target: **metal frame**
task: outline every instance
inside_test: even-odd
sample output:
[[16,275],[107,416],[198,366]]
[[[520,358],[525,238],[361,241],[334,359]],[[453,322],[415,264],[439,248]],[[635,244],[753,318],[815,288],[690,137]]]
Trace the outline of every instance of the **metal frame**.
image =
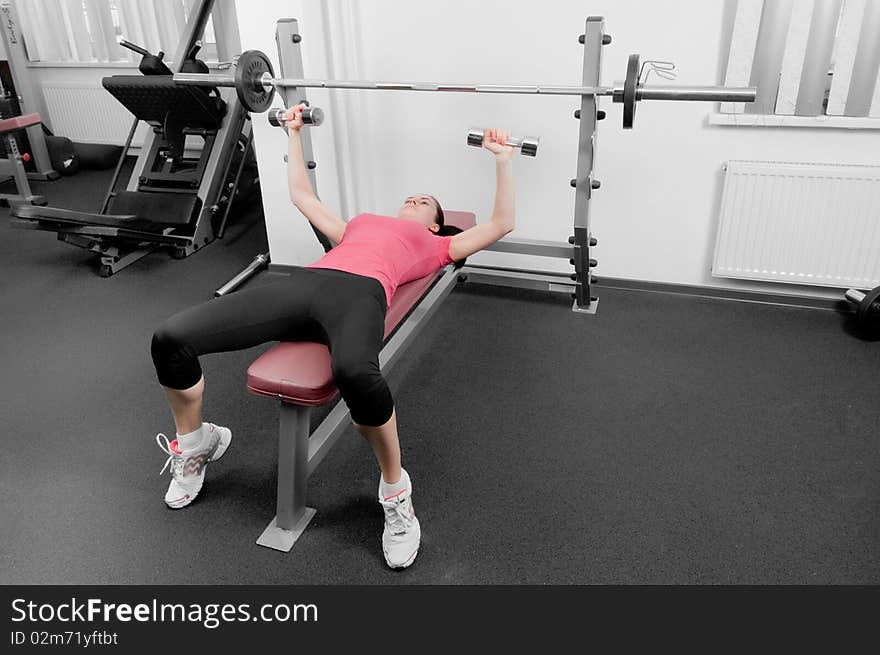
[[[197,193],[201,201],[201,209],[192,235],[179,239],[176,257],[186,257],[213,241],[217,235],[214,228],[216,201],[224,191],[225,178],[221,180],[218,174],[221,162],[229,162],[241,136],[250,139],[251,123],[236,94],[228,93],[224,98],[227,104],[225,120],[210,141],[206,140],[203,147],[210,148],[210,154],[201,173],[202,182]],[[101,254],[102,265],[111,275],[151,253],[162,245],[168,245],[173,242],[172,227],[163,232],[167,238],[155,243],[141,243],[135,248],[124,248],[117,245],[106,246],[101,243],[92,249]],[[205,26],[215,7],[215,0],[201,0],[191,11],[173,60],[176,72],[180,69],[188,52],[203,33]],[[162,144],[161,139],[152,129],[147,133],[125,190],[136,191],[143,186],[140,179],[155,178],[157,174],[148,170]],[[215,15],[215,33],[224,35],[229,32],[220,15]],[[63,238],[59,232],[59,240],[71,241],[68,235]],[[130,138],[137,126],[133,125]],[[112,192],[112,188],[108,193],[108,199]]]
[[[282,74],[303,75],[303,65],[301,41],[298,21],[292,18],[279,20],[276,25],[276,45]],[[304,159],[307,163],[307,175],[317,195],[317,185],[315,167],[308,164],[314,160],[311,134],[311,130],[300,130],[300,138]],[[307,99],[306,91],[294,87],[285,87],[280,91],[285,107],[291,107]],[[333,248],[333,243],[312,225],[313,232],[326,252]]]
[[[302,75],[303,69],[302,53],[299,44],[301,40],[296,19],[279,19],[276,24],[276,44],[282,74]],[[214,297],[219,297],[232,292],[261,270],[270,261],[270,253],[266,252],[259,255],[246,267],[214,292]],[[307,175],[317,195],[317,186],[313,150],[310,130],[302,130],[300,136],[304,159],[307,163]],[[295,87],[285,87],[280,90],[285,107],[293,106],[307,99],[305,91],[297,91]],[[311,224],[312,231],[327,253],[333,246],[332,242]],[[229,76],[211,76],[225,81]],[[175,81],[180,76],[175,75]],[[287,155],[283,156],[285,163]]]
[[[210,183],[201,185],[197,194],[201,201],[201,209],[193,235],[179,247],[183,256],[187,256],[214,240],[216,236],[213,223],[216,200],[220,196],[225,179],[220,179],[218,172],[221,162],[227,162],[231,158],[233,149],[237,147],[239,136],[250,137],[251,124],[247,119],[247,113],[242,107],[237,95],[229,92],[224,98],[227,104],[226,117],[221,127],[213,137],[214,142],[204,144],[211,149],[201,179]],[[206,24],[214,9],[215,0],[202,0],[191,11],[173,59],[176,73],[183,64],[186,55],[203,33]],[[133,170],[126,187],[127,191],[137,191],[141,185],[141,180],[157,176],[147,169],[154,161],[162,139],[152,130],[148,130]],[[223,11],[215,15],[215,33],[227,35],[227,26],[219,23],[226,17]],[[106,256],[102,263],[119,269],[123,267]],[[158,246],[143,249],[141,256],[147,254]]]
[[[183,64],[187,53],[202,34],[213,9],[214,0],[201,0],[192,10],[188,18],[173,59],[175,68],[173,72],[178,72]],[[153,130],[149,130],[145,138],[139,155],[126,188],[129,191],[137,191],[140,177],[145,174],[152,160],[151,156],[158,140],[157,136]],[[233,110],[230,105],[228,111]]]
[[[181,256],[188,256],[215,239],[216,234],[213,225],[216,201],[220,197],[226,180],[217,175],[221,162],[227,162],[232,156],[233,149],[238,147],[239,136],[250,139],[251,123],[236,94],[230,93],[223,97],[227,104],[226,117],[221,127],[214,136],[214,144],[204,144],[211,149],[202,177],[203,182],[197,194],[201,201],[201,208],[194,232],[185,245],[180,246]],[[176,73],[183,64],[186,55],[201,35],[214,8],[215,0],[202,0],[191,12],[173,60]],[[127,190],[136,192],[140,185],[140,179],[155,175],[146,169],[154,161],[160,142],[158,136],[151,130],[147,135],[128,183]],[[216,34],[227,34],[226,25],[215,24]],[[222,18],[218,13],[215,17],[215,22]],[[211,181],[208,185],[203,184],[205,180]]]
[[[573,226],[573,236],[570,240],[574,249],[572,263],[575,268],[576,285],[573,312],[595,313],[594,302],[599,300],[592,297],[590,285],[591,281],[590,235],[590,202],[594,185],[593,171],[597,138],[598,97],[584,95],[581,99],[577,176],[575,182],[576,193]],[[601,59],[604,36],[604,20],[600,17],[590,17],[586,20],[583,67],[583,84],[597,84],[601,76]]]
[[8,175],[14,180],[17,193],[13,194],[5,193],[0,193],[0,200],[11,206],[18,202],[40,205],[46,205],[45,197],[33,194],[28,181],[28,175],[22,162],[17,142],[11,133],[7,132],[0,137],[5,140],[7,158],[0,158],[0,179]]
[[[347,427],[350,414],[346,404],[341,399],[310,438],[311,407],[281,401],[279,411],[278,462],[276,515],[257,540],[257,544],[278,550],[288,552],[316,513],[315,509],[306,506],[307,483],[309,475]],[[276,24],[276,44],[281,74],[302,74],[303,63],[298,21],[294,19],[280,19]],[[256,261],[217,291],[215,295],[226,293],[259,269]],[[307,99],[304,91],[298,92],[295,87],[285,87],[281,92],[285,107],[289,107]],[[300,134],[304,160],[309,162],[314,160],[310,130],[302,130]],[[332,248],[332,242],[312,225],[314,233],[326,252]],[[317,195],[317,182],[314,168],[307,166],[307,175]],[[257,257],[264,257],[268,262],[268,253]]]
[[[632,127],[637,102],[643,100],[737,101],[750,102],[756,98],[756,87],[702,87],[648,86],[643,85],[641,72],[648,63],[656,66],[659,62],[645,62],[640,69],[640,55],[630,54],[626,81],[611,87],[601,86],[601,54],[603,46],[611,43],[611,37],[604,32],[604,17],[592,16],[587,18],[584,32],[578,40],[584,47],[582,86],[510,85],[415,82],[389,82],[313,79],[303,78],[302,61],[298,47],[290,48],[296,51],[296,60],[284,70],[300,76],[275,78],[268,69],[260,77],[245,79],[227,75],[175,74],[174,80],[181,84],[236,87],[237,92],[254,108],[266,106],[262,99],[270,99],[275,91],[282,92],[289,107],[291,89],[314,88],[479,93],[573,95],[581,97],[581,106],[574,116],[581,121],[578,155],[577,176],[570,184],[577,190],[573,234],[569,239],[572,248],[548,242],[510,239],[501,240],[486,249],[544,256],[567,256],[575,269],[572,275],[575,284],[573,312],[594,314],[597,299],[590,294],[590,269],[598,264],[590,255],[589,248],[598,244],[589,232],[589,201],[593,191],[601,186],[593,176],[598,121],[605,117],[598,107],[599,96],[610,96],[614,103],[624,103],[623,122],[624,130]],[[284,58],[289,48],[286,38],[277,41],[280,58]],[[289,34],[294,47],[302,39],[294,32]],[[316,231],[319,239],[327,251],[326,238]],[[306,140],[309,150],[307,157],[311,157],[311,140]],[[250,95],[258,95],[261,101],[251,101]],[[295,20],[289,18],[286,22],[297,25]]]

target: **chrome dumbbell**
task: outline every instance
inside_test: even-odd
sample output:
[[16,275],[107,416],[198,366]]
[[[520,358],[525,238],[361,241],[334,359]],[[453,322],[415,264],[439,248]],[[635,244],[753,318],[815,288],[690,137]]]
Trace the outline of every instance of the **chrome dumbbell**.
[[[527,156],[535,157],[537,153],[539,142],[539,137],[524,137],[520,139],[511,138],[506,141],[506,145],[519,149],[522,155]],[[482,147],[484,138],[484,129],[474,128],[468,131],[467,140],[467,146]]]
[[[302,113],[303,125],[320,126],[324,119],[324,113],[319,107],[306,107]],[[276,108],[268,112],[268,119],[270,124],[275,127],[283,127],[287,124],[286,116],[288,109]]]

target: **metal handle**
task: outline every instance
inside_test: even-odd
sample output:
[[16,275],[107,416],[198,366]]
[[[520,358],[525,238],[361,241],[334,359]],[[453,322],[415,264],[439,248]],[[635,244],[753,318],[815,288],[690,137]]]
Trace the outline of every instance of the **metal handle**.
[[120,38],[117,43],[121,46],[131,50],[143,56],[151,56],[151,53],[144,48],[128,41],[124,39]]
[[223,296],[235,290],[248,279],[267,266],[270,262],[270,257],[268,252],[255,257],[249,265],[221,287],[215,291],[214,296],[217,297]]
[[845,296],[849,301],[859,304],[863,301],[867,294],[855,289],[850,289],[846,291]]
[[211,74],[189,73],[175,73],[173,76],[173,81],[179,84],[218,87],[236,87],[235,79],[229,75]]
[[693,86],[640,86],[637,91],[637,100],[701,101],[730,102],[755,102],[757,91],[756,87],[725,87],[705,86],[701,87]]

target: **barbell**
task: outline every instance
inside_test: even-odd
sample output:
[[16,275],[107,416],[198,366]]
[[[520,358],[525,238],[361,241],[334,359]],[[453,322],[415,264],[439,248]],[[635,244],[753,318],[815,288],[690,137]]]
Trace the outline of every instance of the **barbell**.
[[623,103],[623,127],[628,130],[633,127],[636,103],[643,100],[734,102],[753,102],[756,97],[756,87],[674,86],[646,85],[639,82],[640,58],[638,54],[630,54],[625,82],[612,87],[601,86],[487,85],[417,82],[389,82],[275,78],[271,63],[265,54],[257,50],[249,50],[242,53],[237,60],[234,76],[214,74],[176,73],[172,77],[177,84],[216,87],[234,87],[243,106],[250,112],[263,112],[270,107],[275,90],[288,87],[477,93],[611,96],[614,103]]
[[866,293],[855,289],[848,289],[845,294],[846,299],[857,305],[856,320],[859,329],[865,336],[873,338],[880,337],[880,286],[879,286]]

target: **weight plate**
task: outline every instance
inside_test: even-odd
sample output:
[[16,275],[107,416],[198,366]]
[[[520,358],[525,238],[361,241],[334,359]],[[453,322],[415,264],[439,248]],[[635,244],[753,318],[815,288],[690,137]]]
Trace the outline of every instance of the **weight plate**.
[[873,336],[880,336],[880,285],[866,294],[864,298],[859,305],[857,313],[857,319],[859,327],[867,334]]
[[247,50],[240,55],[235,69],[235,86],[240,102],[250,112],[259,113],[267,110],[271,104],[274,93],[274,87],[266,88],[262,83],[261,79],[266,72],[270,77],[274,77],[271,63],[265,54],[257,50]]
[[623,129],[632,129],[636,107],[636,94],[638,86],[638,79],[640,64],[640,54],[631,54],[628,61],[627,74],[624,86],[623,109]]

